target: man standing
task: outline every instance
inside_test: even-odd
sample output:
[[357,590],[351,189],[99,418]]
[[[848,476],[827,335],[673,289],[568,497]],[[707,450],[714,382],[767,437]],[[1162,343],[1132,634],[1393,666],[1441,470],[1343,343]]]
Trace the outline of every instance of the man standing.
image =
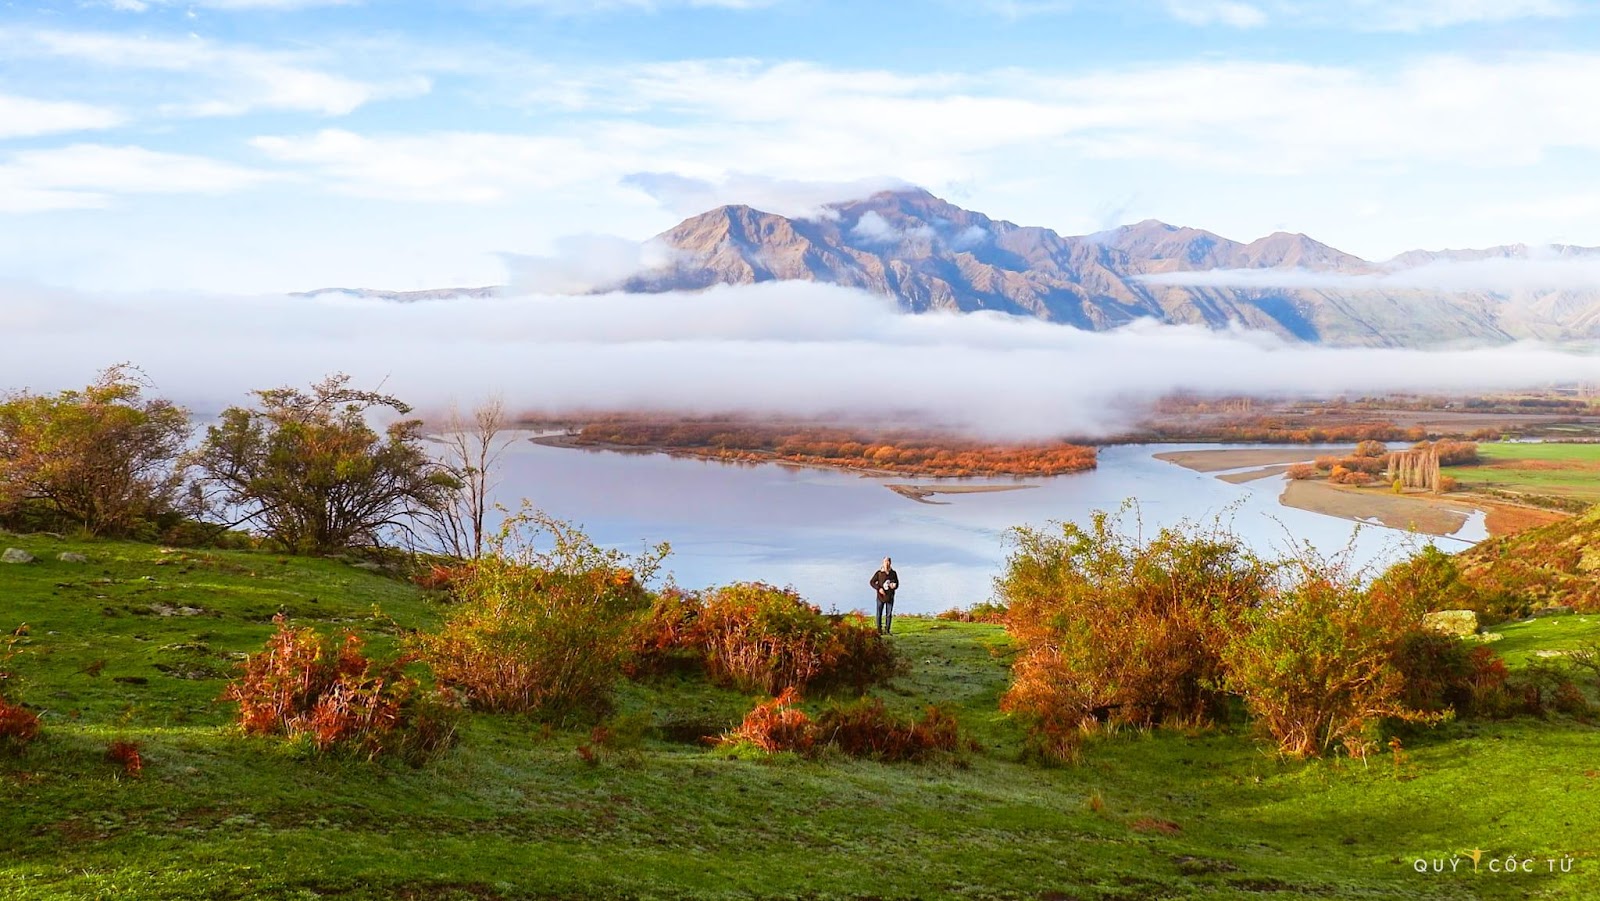
[[872,575],[869,584],[876,590],[878,630],[880,634],[891,634],[894,598],[899,584],[899,578],[889,557],[885,557],[878,571]]

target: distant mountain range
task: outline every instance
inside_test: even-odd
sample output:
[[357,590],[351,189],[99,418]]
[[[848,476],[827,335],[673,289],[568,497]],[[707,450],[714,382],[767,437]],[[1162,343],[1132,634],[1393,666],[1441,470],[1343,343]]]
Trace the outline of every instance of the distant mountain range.
[[[1425,346],[1456,343],[1500,343],[1527,337],[1560,342],[1600,340],[1600,283],[1517,286],[1510,271],[1484,285],[1447,283],[1445,271],[1548,256],[1593,260],[1600,275],[1600,248],[1560,247],[1536,251],[1520,245],[1468,251],[1412,251],[1381,263],[1370,262],[1299,234],[1277,233],[1246,244],[1205,231],[1149,220],[1091,236],[1063,236],[1047,228],[1019,226],[958,207],[921,190],[904,190],[828,206],[811,218],[791,218],[739,205],[723,206],[686,220],[657,238],[674,251],[675,264],[634,276],[606,290],[657,292],[779,280],[803,280],[855,287],[892,297],[908,312],[997,310],[1099,331],[1144,318],[1221,328],[1243,326],[1306,342],[1369,346]],[[394,293],[393,299],[417,300],[449,291]],[[347,291],[368,296],[387,296],[383,292]]]

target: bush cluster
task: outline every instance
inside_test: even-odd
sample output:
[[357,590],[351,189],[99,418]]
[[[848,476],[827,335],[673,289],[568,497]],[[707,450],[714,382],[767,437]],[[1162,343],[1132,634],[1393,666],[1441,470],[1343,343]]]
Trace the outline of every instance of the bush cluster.
[[454,740],[454,717],[448,703],[425,696],[416,680],[402,673],[408,657],[385,662],[374,661],[363,654],[361,638],[347,631],[341,640],[326,637],[309,627],[293,628],[281,614],[274,619],[277,628],[262,650],[241,663],[242,675],[227,687],[222,698],[239,704],[238,723],[245,733],[306,739],[318,752],[347,751],[371,759],[392,753],[414,763],[425,760],[448,747]]
[[1022,649],[1002,708],[1026,718],[1048,756],[1069,757],[1083,722],[1109,721],[1139,725],[1210,720],[1223,700],[1223,656],[1235,623],[1266,594],[1272,569],[1249,553],[1238,539],[1218,529],[1166,528],[1148,543],[1123,534],[1109,513],[1099,511],[1086,528],[1068,522],[1057,535],[1024,527],[1013,532],[1017,545],[997,586],[1008,608],[1007,627]]
[[891,677],[899,666],[892,647],[860,613],[829,617],[790,589],[752,582],[718,587],[697,595],[669,590],[658,596],[633,635],[634,672],[649,673],[686,665],[701,666],[713,682],[743,691],[776,695],[790,688],[807,689],[851,688],[859,692]]
[[1048,758],[1072,759],[1084,735],[1103,724],[1190,726],[1215,721],[1237,698],[1285,755],[1310,756],[1341,748],[1358,757],[1370,753],[1383,722],[1435,720],[1437,712],[1461,699],[1456,689],[1422,685],[1427,678],[1454,686],[1447,662],[1428,663],[1428,654],[1445,653],[1418,634],[1436,586],[1451,582],[1450,559],[1437,552],[1403,574],[1392,573],[1370,590],[1339,561],[1320,558],[1307,548],[1278,561],[1261,560],[1220,524],[1204,527],[1190,523],[1162,530],[1150,540],[1128,535],[1108,513],[1096,512],[1087,527],[1065,523],[1057,533],[1023,528],[1013,533],[1017,545],[997,586],[1010,611],[1006,623],[1021,650],[1002,707],[1028,722],[1032,750]]
[[891,713],[879,698],[862,698],[851,702],[830,704],[814,719],[798,708],[800,693],[791,687],[770,700],[759,703],[744,719],[739,727],[721,737],[721,745],[748,744],[768,752],[787,751],[811,755],[831,748],[850,756],[889,762],[922,761],[934,756],[959,752],[972,744],[963,740],[955,716],[941,707],[930,706],[920,719],[902,718]]

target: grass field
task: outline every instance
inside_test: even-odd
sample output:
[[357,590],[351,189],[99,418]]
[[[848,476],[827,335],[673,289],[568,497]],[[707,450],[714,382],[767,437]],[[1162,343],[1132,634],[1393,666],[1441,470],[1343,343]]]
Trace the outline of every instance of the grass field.
[[1478,444],[1480,463],[1476,465],[1449,467],[1445,473],[1456,477],[1463,490],[1493,490],[1600,504],[1600,443],[1533,443],[1495,442]]
[[[39,563],[0,567],[0,627],[28,621],[32,632],[6,692],[41,711],[47,735],[16,756],[0,756],[0,896],[9,899],[747,897],[1274,898],[1591,898],[1600,876],[1600,729],[1561,719],[1458,723],[1404,737],[1404,760],[1285,762],[1266,750],[1241,726],[1193,733],[1127,731],[1090,742],[1082,764],[1053,769],[1020,762],[1021,734],[995,707],[1008,679],[1009,642],[999,626],[912,619],[896,622],[909,671],[879,694],[901,711],[947,703],[982,748],[964,758],[924,765],[733,755],[680,739],[732,725],[754,699],[681,677],[624,686],[618,712],[654,725],[644,742],[587,764],[574,752],[587,733],[546,730],[517,717],[471,716],[455,749],[423,768],[312,757],[295,746],[237,735],[217,698],[238,655],[259,648],[280,608],[299,622],[350,627],[392,646],[398,631],[436,622],[436,603],[411,587],[334,561],[245,553],[163,552],[149,545],[75,542],[29,536],[0,539],[39,555]],[[1568,617],[1496,626],[1515,659],[1593,632],[1600,617]],[[144,777],[130,780],[103,758],[107,740],[142,742]],[[1491,873],[1490,858],[1534,859],[1533,872]],[[1445,860],[1446,873],[1416,873],[1417,860]],[[62,549],[87,553],[89,565],[57,562]],[[1484,850],[1480,872],[1460,853]],[[1571,873],[1545,868],[1571,854]]]

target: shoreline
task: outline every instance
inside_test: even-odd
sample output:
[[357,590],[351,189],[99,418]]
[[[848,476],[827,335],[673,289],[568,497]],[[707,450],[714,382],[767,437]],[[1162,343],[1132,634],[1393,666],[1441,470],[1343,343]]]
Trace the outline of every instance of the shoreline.
[[[1025,479],[1070,476],[1077,472],[1068,472],[1042,476],[1007,473],[980,473],[963,476],[901,470],[888,470],[862,466],[791,460],[771,454],[758,459],[726,459],[694,449],[654,445],[643,446],[602,443],[580,443],[572,436],[563,434],[532,435],[525,440],[540,446],[563,449],[630,454],[660,454],[672,457],[733,465],[773,465],[822,471],[852,473],[865,478],[893,478],[960,482],[971,479],[1014,479],[1019,485],[975,485],[932,488],[910,484],[899,486],[916,489],[930,488],[924,494],[954,494],[1012,490],[1037,486],[1022,483]],[[891,485],[886,487],[914,500],[921,500]],[[948,503],[944,502],[923,501],[929,503]]]
[[[1566,518],[1566,514],[1466,492],[1443,496],[1421,491],[1397,495],[1385,488],[1337,485],[1321,480],[1287,481],[1278,499],[1281,505],[1347,520],[1446,537],[1461,529],[1475,512],[1483,512],[1490,540]],[[1215,474],[1216,478],[1236,484],[1280,475],[1294,462],[1308,462],[1319,453],[1337,453],[1337,449],[1245,448],[1237,449],[1208,449],[1156,453],[1153,457],[1198,472]]]

